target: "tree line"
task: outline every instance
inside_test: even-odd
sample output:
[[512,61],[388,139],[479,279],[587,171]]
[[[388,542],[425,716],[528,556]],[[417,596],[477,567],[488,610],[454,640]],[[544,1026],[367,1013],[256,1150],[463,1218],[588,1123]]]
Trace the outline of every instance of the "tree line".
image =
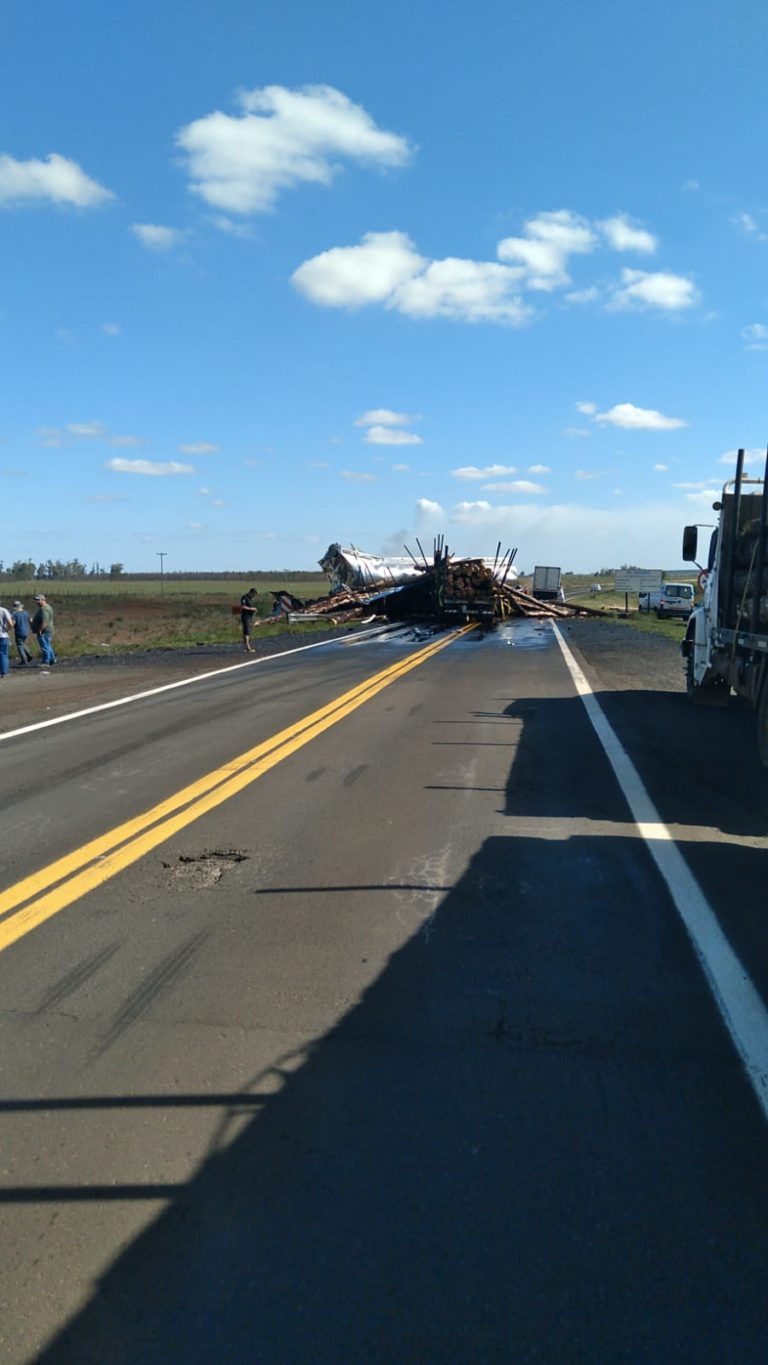
[[124,564],[116,562],[108,567],[93,564],[90,568],[77,559],[65,561],[51,559],[39,563],[29,560],[17,560],[7,566],[0,560],[0,575],[8,579],[23,580],[81,579],[86,577],[111,578],[123,576]]
[[[7,566],[0,560],[0,578],[14,581],[100,579],[123,579],[127,581],[157,581],[160,576],[158,571],[147,573],[127,573],[122,562],[111,563],[108,567],[95,563],[89,567],[77,559],[66,561],[50,559],[39,563],[29,560],[17,560]],[[164,572],[163,576],[166,580],[181,581],[200,581],[207,580],[240,581],[247,578],[255,584],[285,578],[293,582],[315,581],[320,576],[319,571],[286,569],[270,570],[249,570],[241,571],[210,571]]]

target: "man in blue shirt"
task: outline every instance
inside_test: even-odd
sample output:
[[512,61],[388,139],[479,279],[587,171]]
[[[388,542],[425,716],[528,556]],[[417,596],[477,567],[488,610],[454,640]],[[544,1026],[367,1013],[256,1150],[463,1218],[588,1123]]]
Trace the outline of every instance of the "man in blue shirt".
[[13,604],[12,618],[13,622],[16,648],[21,666],[29,664],[32,657],[27,647],[26,642],[31,632],[31,626],[30,617],[20,600],[15,600]]

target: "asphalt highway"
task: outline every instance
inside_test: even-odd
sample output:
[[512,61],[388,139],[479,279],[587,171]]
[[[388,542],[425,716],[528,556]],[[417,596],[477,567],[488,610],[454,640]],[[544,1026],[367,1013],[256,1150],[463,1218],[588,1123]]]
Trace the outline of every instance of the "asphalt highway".
[[[429,636],[402,630],[349,639],[240,667],[112,709],[0,739],[0,1155],[0,1360],[61,1365],[274,1362],[761,1362],[768,1358],[768,965],[765,897],[768,803],[760,770],[744,774],[738,714],[730,755],[706,782],[696,732],[681,699],[616,689],[546,623],[517,622],[494,632]],[[681,718],[666,744],[657,727]]]

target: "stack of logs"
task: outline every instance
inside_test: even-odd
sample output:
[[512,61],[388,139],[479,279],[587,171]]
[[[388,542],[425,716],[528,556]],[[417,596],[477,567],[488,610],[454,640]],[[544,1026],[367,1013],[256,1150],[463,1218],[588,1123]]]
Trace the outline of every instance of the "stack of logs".
[[468,560],[444,561],[442,575],[443,597],[450,600],[470,602],[478,598],[492,597],[496,586],[493,573],[482,560]]
[[603,613],[579,606],[569,606],[565,604],[539,600],[524,589],[514,584],[506,584],[497,591],[498,604],[497,613],[500,617],[519,616],[534,618],[563,618],[578,615],[602,615]]

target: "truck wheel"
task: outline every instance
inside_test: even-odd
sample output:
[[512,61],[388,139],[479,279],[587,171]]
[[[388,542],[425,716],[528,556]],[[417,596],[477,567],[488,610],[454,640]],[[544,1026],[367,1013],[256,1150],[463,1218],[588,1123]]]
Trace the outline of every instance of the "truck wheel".
[[727,706],[730,698],[730,686],[718,678],[699,684],[695,683],[694,672],[693,649],[686,659],[686,665],[685,672],[687,697],[693,704],[707,706]]
[[758,752],[760,760],[763,766],[768,768],[768,676],[763,684],[757,714],[758,736]]

